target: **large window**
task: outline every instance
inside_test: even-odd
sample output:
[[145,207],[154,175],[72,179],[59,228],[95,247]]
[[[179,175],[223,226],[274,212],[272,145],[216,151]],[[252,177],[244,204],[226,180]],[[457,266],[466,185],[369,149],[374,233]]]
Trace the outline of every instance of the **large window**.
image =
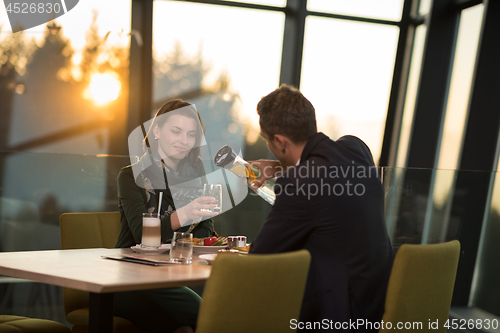
[[[229,142],[241,148],[244,159],[272,158],[259,134],[256,106],[261,97],[276,89],[285,77],[300,81],[300,89],[316,109],[319,130],[334,139],[350,134],[360,137],[371,149],[375,162],[379,161],[391,89],[404,93],[397,104],[403,108],[398,132],[393,137],[395,165],[383,170],[388,228],[394,244],[444,241],[447,222],[464,132],[468,119],[468,102],[483,14],[486,6],[481,4],[462,11],[452,67],[435,69],[440,73],[449,73],[450,83],[442,127],[441,141],[437,144],[437,167],[444,170],[425,169],[417,171],[426,184],[407,183],[407,157],[412,136],[415,108],[419,101],[420,75],[427,51],[426,38],[432,27],[421,24],[408,37],[407,58],[396,54],[400,31],[408,31],[405,25],[423,21],[402,16],[404,0],[307,0],[307,11],[300,6],[303,1],[271,0],[212,1],[153,1],[152,42],[137,30],[131,31],[131,17],[146,24],[151,22],[145,10],[131,13],[132,0],[84,0],[65,15],[50,23],[14,35],[8,31],[6,12],[0,10],[0,109],[0,221],[3,233],[0,239],[1,250],[49,249],[58,247],[58,216],[65,211],[117,211],[116,176],[121,167],[131,162],[126,153],[128,131],[137,117],[129,109],[129,65],[131,44],[133,58],[139,54],[131,75],[149,73],[149,61],[139,64],[151,46],[153,54],[152,91],[141,91],[131,97],[131,105],[140,105],[145,94],[152,107],[144,107],[151,118],[162,104],[173,98],[181,98],[196,105],[206,128],[206,141],[213,144],[202,157],[208,166],[207,173],[216,170],[210,163],[217,148]],[[491,207],[483,232],[471,304],[499,315],[497,270],[498,253],[500,184],[498,174],[491,189]],[[250,193],[240,205],[215,219],[216,229],[222,236],[243,234],[252,242],[266,218],[270,206]],[[420,0],[417,15],[432,15],[433,0]],[[391,87],[395,67],[406,81],[399,87]],[[424,195],[416,190],[420,184],[431,188]],[[302,63],[287,60],[299,58],[301,51]]]
[[432,211],[427,213],[433,218],[427,221],[427,225],[423,235],[426,242],[439,242],[444,240],[447,231],[449,212],[452,202],[453,184],[458,173],[451,171],[459,168],[459,157],[464,127],[466,119],[472,80],[476,56],[483,11],[483,5],[481,4],[462,11],[461,15],[454,61],[449,91],[437,168],[450,170],[436,173],[434,182]]
[[396,167],[406,167],[407,156],[408,152],[408,146],[410,142],[416,98],[418,89],[418,83],[420,79],[420,73],[422,62],[422,57],[425,43],[426,29],[425,25],[421,25],[416,28],[414,40],[414,44],[412,52],[410,69],[405,98],[403,111],[403,115],[399,137],[396,161]]
[[[52,22],[13,34],[4,30],[1,35],[0,94],[2,98],[0,109],[3,130],[0,136],[0,150],[7,150],[11,152],[0,152],[0,223],[3,230],[16,230],[21,236],[24,231],[21,223],[29,221],[30,226],[53,232],[41,248],[59,248],[58,219],[60,214],[73,211],[90,211],[117,210],[117,203],[115,186],[116,170],[108,175],[108,169],[118,169],[127,163],[122,158],[119,163],[110,164],[111,159],[99,158],[103,154],[113,153],[114,145],[126,146],[126,136],[116,137],[117,129],[123,129],[127,116],[127,93],[130,14],[130,1],[109,1],[104,5],[99,1],[90,0],[82,2],[71,11]],[[18,237],[3,245],[4,250],[25,248],[40,249],[29,237]],[[16,151],[30,152],[35,154],[16,153]],[[89,154],[94,156],[86,158],[82,154]],[[86,175],[81,178],[78,173]]]
[[[80,2],[66,14],[48,23],[12,34],[4,7],[0,4],[0,228],[0,251],[60,249],[59,217],[62,213],[80,211],[117,211],[116,176],[121,167],[130,162],[128,158],[102,156],[115,152],[116,146],[126,146],[125,126],[128,108],[128,79],[131,0],[86,0]],[[65,322],[64,318],[60,288],[34,283],[11,283],[0,277],[1,313],[51,319]]]
[[207,136],[213,140],[233,137],[241,145],[245,129],[248,141],[255,142],[259,133],[256,106],[261,97],[278,87],[283,34],[284,18],[283,13],[218,6],[164,1],[155,1],[154,6],[154,16],[153,41],[155,66],[154,89],[154,101],[155,109],[170,98],[187,96],[195,104],[202,115],[206,115]]
[[[206,128],[205,137],[208,143],[208,149],[202,157],[205,163],[207,174],[215,170],[212,161],[217,150],[225,144],[232,144],[242,149],[244,158],[251,159],[265,158],[269,153],[259,137],[260,132],[256,107],[261,97],[278,88],[285,16],[280,12],[166,1],[154,1],[153,35],[154,73],[153,113],[165,102],[173,98],[181,98],[196,105]],[[246,199],[234,209],[214,219],[217,231],[222,235],[237,234],[246,234],[251,241],[259,230],[265,214],[261,211],[267,204],[250,193]],[[229,186],[244,186],[247,192],[246,186],[228,175]],[[216,182],[226,182],[223,178]]]
[[[7,149],[62,153],[88,153],[93,154],[114,152],[110,145],[113,128],[120,127],[126,122],[127,108],[127,92],[130,19],[130,1],[108,1],[104,4],[100,1],[91,0],[80,2],[74,9],[46,25],[41,25],[13,35],[5,31],[0,35],[1,43],[0,49],[3,54],[12,54],[8,61],[14,63],[16,73],[12,75],[11,82],[2,88],[12,103],[2,103],[2,115],[8,120],[9,134],[0,146]],[[3,66],[3,77],[8,76],[5,62]]]
[[363,17],[367,17],[397,21],[401,19],[402,8],[404,0],[357,0],[343,1],[321,0],[308,0],[308,11],[326,12],[345,15]]
[[[333,139],[349,134],[358,136],[369,145],[376,162],[380,154],[394,64],[395,52],[399,32],[397,27],[392,26],[316,17],[307,17],[306,25],[301,83],[301,90],[312,103],[316,110],[319,130],[324,132]],[[328,36],[327,40],[322,36]]]

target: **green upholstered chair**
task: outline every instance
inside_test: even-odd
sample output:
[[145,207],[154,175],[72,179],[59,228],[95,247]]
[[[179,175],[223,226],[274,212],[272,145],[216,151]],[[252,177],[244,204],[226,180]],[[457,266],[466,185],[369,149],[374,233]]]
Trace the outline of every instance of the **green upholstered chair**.
[[[385,312],[382,319],[385,323],[390,322],[393,329],[388,329],[387,325],[378,332],[393,332],[398,322],[405,323],[422,322],[422,327],[418,332],[447,332],[443,325],[448,318],[454,286],[460,251],[460,242],[455,240],[447,243],[424,245],[415,245],[405,244],[400,247],[395,257],[387,289],[385,305]],[[439,329],[429,329],[429,321],[434,322],[439,321]]]
[[49,320],[41,319],[28,318],[20,316],[6,315],[0,315],[0,332],[5,333],[70,333],[71,331],[68,327],[60,323]]
[[[120,231],[120,216],[119,212],[105,212],[101,213],[65,213],[60,216],[61,249],[100,248],[114,248],[118,239]],[[74,333],[84,333],[88,332],[89,309],[89,293],[67,288],[63,288],[63,300],[66,319],[69,323],[74,325],[72,331]],[[139,333],[145,331],[125,319],[114,315],[113,324],[114,333]]]
[[290,320],[299,317],[306,282],[311,258],[307,250],[277,254],[250,254],[246,256],[240,256],[232,254],[223,254],[218,256],[214,262],[211,274],[205,285],[200,311],[198,316],[196,333],[216,332],[221,333],[240,333],[271,332],[275,333],[290,332]]

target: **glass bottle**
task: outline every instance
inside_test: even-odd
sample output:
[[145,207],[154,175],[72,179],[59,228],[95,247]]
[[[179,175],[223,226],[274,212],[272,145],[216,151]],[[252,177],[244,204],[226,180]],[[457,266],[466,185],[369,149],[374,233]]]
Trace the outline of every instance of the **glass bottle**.
[[247,185],[262,198],[267,202],[272,205],[274,204],[276,197],[273,189],[276,179],[277,178],[272,178],[265,181],[260,187],[256,188],[252,185],[261,177],[261,171],[256,167],[252,166],[246,161],[238,155],[228,145],[224,145],[216,154],[214,160],[214,164],[217,166],[222,167],[230,171],[242,179],[246,179]]

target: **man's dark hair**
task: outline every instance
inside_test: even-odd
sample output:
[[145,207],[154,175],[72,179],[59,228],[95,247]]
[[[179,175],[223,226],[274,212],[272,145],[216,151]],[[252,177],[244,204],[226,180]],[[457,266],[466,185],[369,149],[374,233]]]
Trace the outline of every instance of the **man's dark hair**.
[[283,84],[277,89],[261,99],[257,106],[257,111],[260,117],[259,123],[262,131],[266,133],[272,139],[276,133],[286,136],[294,143],[302,143],[308,141],[310,137],[317,133],[317,128],[314,108],[310,101],[304,97],[300,91],[294,87]]

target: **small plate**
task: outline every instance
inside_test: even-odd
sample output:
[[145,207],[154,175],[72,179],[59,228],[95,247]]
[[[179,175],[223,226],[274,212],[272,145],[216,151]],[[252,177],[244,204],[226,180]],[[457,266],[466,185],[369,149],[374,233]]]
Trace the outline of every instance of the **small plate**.
[[209,246],[193,245],[193,252],[198,253],[217,253],[219,249],[224,249],[228,246]]
[[210,263],[214,261],[216,258],[218,254],[216,253],[213,253],[209,254],[203,254],[199,256],[199,258],[207,261]]
[[165,253],[169,251],[171,246],[171,244],[161,244],[160,248],[154,249],[156,248],[142,248],[140,244],[135,245],[137,246],[132,246],[131,249],[133,249],[136,253],[147,254],[151,254],[153,255]]

